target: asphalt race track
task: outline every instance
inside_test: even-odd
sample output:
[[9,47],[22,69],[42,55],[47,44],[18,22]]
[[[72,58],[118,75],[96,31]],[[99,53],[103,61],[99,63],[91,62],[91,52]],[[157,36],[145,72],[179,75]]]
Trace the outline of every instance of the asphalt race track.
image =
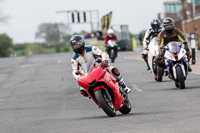
[[132,105],[132,111],[127,115],[122,115],[118,111],[116,117],[110,118],[91,100],[80,95],[76,81],[72,77],[70,60],[72,53],[51,54],[26,57],[8,58],[0,58],[0,133],[109,133],[113,132],[118,133],[196,133],[200,132],[200,74],[196,73],[189,73],[186,83],[186,89],[182,90],[176,88],[174,82],[167,77],[164,77],[163,82],[159,83],[155,81],[153,76],[146,68],[145,62],[142,61],[138,52],[120,52],[114,64],[111,64],[119,69],[126,83],[132,90],[129,96],[130,101]]

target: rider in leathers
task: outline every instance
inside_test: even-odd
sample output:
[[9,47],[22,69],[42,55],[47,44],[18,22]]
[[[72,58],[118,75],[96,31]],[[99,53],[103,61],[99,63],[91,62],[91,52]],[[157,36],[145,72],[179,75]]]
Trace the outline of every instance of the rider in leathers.
[[[109,40],[113,40],[113,41],[117,42],[118,39],[117,38],[116,34],[113,33],[115,32],[111,29],[108,29],[107,34],[105,37],[105,42],[104,42],[106,50],[106,51],[110,57],[110,55],[111,49],[109,48],[108,43]],[[118,50],[117,43],[114,47],[115,59],[117,56]],[[113,61],[112,59],[111,62]]]
[[[94,46],[85,46],[85,42],[82,36],[78,35],[73,35],[70,40],[70,44],[72,48],[73,51],[75,52],[71,59],[71,65],[73,70],[72,73],[73,76],[77,81],[80,76],[81,75],[76,72],[78,71],[80,66],[84,63],[88,61],[95,61],[95,59],[99,58],[103,59],[102,60],[101,64],[105,67],[107,67],[108,71],[116,78],[119,84],[123,89],[126,94],[127,92],[127,94],[131,92],[130,88],[128,88],[126,84],[125,84],[121,75],[117,68],[114,67],[108,64],[109,55],[105,52],[103,52],[98,48]],[[84,96],[88,96],[87,92],[83,89],[85,88],[80,87],[80,93]]]
[[[185,38],[182,33],[179,29],[174,27],[174,20],[172,18],[168,17],[163,20],[163,24],[164,30],[161,32],[160,32],[158,36],[159,46],[166,46],[169,42],[174,41],[179,41],[183,43],[184,44],[184,48],[187,52],[188,61],[190,60],[191,54],[189,50],[189,48],[187,42],[186,43]],[[154,59],[154,63],[158,65],[161,64],[161,63],[164,58],[163,58],[165,51],[160,49],[159,51],[159,55]],[[189,65],[188,67],[188,71],[191,72],[192,70]]]
[[160,27],[161,23],[159,19],[153,19],[153,21],[151,23],[151,28],[146,31],[145,34],[143,41],[143,52],[140,54],[142,54],[142,58],[143,58],[147,65],[147,70],[151,70],[150,69],[148,62],[148,53],[149,49],[148,46],[152,38],[153,39],[155,36],[156,38],[161,31],[163,29]]

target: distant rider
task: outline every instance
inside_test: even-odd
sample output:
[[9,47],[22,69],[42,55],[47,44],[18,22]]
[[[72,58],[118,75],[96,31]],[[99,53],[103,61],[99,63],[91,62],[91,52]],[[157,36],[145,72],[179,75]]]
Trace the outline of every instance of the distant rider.
[[[109,48],[108,43],[109,40],[113,40],[113,41],[117,42],[117,40],[118,40],[116,35],[115,35],[113,30],[111,29],[110,28],[107,32],[107,36],[106,34],[105,39],[104,45],[105,44],[106,51],[110,57],[110,55],[111,49]],[[114,48],[115,58],[117,56],[118,48],[116,43]]]
[[151,70],[150,69],[148,62],[148,53],[149,49],[148,46],[152,38],[153,39],[155,36],[156,38],[161,31],[163,29],[160,27],[161,23],[159,19],[153,19],[151,23],[151,28],[146,31],[145,34],[143,41],[143,52],[140,54],[142,54],[142,58],[143,58],[147,65],[147,70]]
[[[76,73],[79,69],[80,66],[84,63],[88,61],[94,61],[98,58],[101,58],[102,60],[101,64],[105,67],[107,67],[108,71],[115,77],[119,84],[123,89],[126,94],[130,93],[131,91],[124,82],[122,77],[118,69],[108,64],[108,58],[109,58],[107,53],[105,52],[103,52],[98,48],[94,46],[85,46],[85,42],[82,36],[78,35],[73,35],[70,40],[70,44],[72,48],[73,51],[75,52],[71,59],[71,65],[73,70],[72,73],[73,76],[77,81],[80,76],[80,75]],[[85,88],[80,87],[80,93],[84,96],[88,96],[87,92],[83,89]]]

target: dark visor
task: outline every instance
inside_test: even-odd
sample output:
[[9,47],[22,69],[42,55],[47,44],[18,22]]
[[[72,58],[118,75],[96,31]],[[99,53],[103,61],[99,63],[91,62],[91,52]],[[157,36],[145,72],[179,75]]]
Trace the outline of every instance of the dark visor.
[[154,29],[159,29],[159,24],[153,24],[152,27]]

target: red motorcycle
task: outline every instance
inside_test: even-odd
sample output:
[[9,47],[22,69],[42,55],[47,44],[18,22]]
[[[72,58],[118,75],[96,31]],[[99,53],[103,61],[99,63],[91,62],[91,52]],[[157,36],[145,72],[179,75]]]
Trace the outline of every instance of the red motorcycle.
[[103,110],[108,116],[113,117],[116,115],[116,111],[118,110],[123,114],[128,114],[131,110],[131,105],[129,101],[128,96],[122,89],[119,85],[115,78],[108,72],[107,68],[105,68],[100,64],[101,60],[102,59],[98,59],[95,61],[89,61],[83,64],[80,69],[78,73],[79,74],[81,75],[79,79],[78,80],[79,85],[84,88],[87,93],[99,107],[103,109]]

